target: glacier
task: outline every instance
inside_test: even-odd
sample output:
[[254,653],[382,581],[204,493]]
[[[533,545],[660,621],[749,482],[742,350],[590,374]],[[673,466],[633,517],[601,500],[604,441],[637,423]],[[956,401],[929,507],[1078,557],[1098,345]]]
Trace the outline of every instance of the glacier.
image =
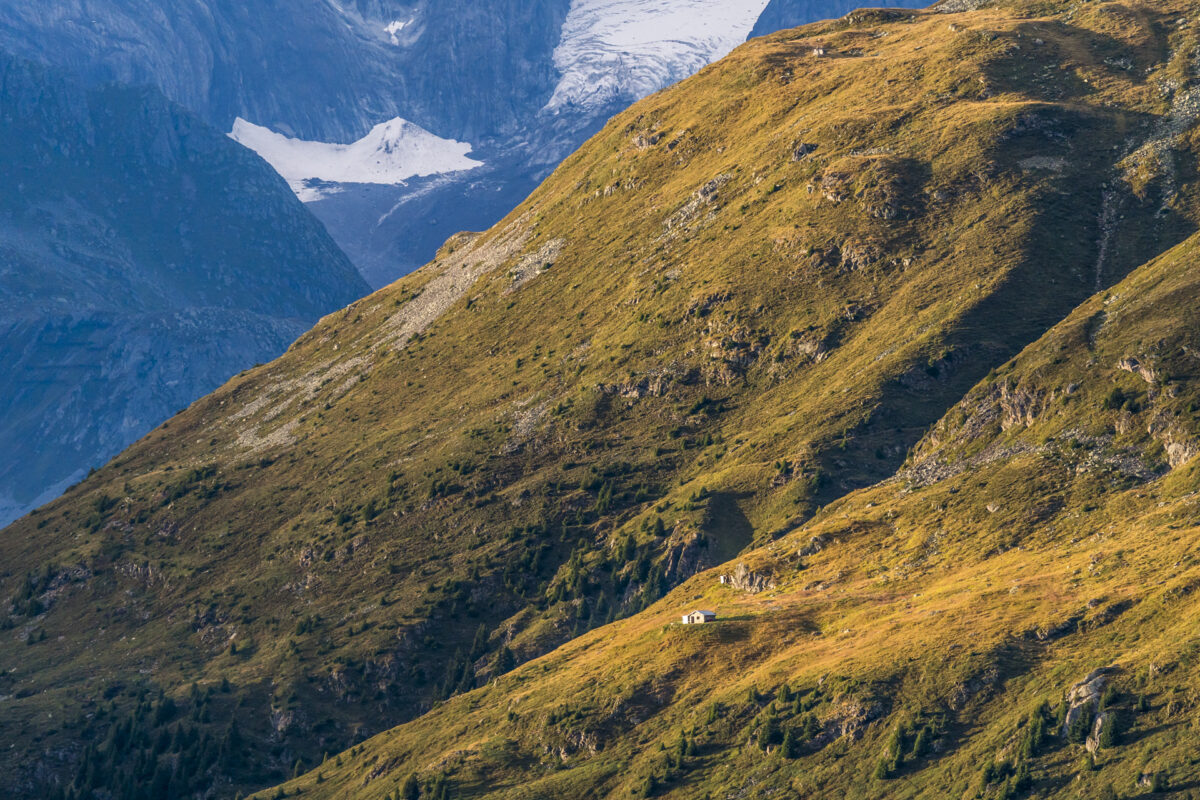
[[307,141],[286,136],[238,117],[229,136],[258,154],[284,178],[302,201],[313,202],[340,190],[327,184],[399,184],[410,178],[458,172],[483,167],[483,162],[466,157],[473,148],[471,144],[442,138],[400,117],[377,125],[364,137],[350,144]]
[[726,55],[747,38],[769,0],[573,0],[552,60],[562,76],[545,108],[552,111],[567,108],[595,109],[639,99],[690,75]]
[[[563,159],[630,102],[680,80],[726,54],[746,38],[818,19],[839,16],[865,0],[436,0],[298,0],[285,4],[216,0],[163,3],[158,0],[58,0],[54,3],[0,0],[0,50],[69,69],[89,83],[152,84],[221,131],[230,131],[238,118],[299,143],[352,143],[337,155],[275,140],[256,148],[278,167],[372,286],[381,287],[429,260],[446,237],[466,228],[486,228],[507,213]],[[441,146],[407,178],[397,160],[377,157],[371,144],[377,126],[400,118],[449,142],[473,144],[471,151]],[[927,0],[890,0],[891,5],[922,6]],[[359,164],[350,159],[365,138]],[[348,175],[371,183],[341,183]]]

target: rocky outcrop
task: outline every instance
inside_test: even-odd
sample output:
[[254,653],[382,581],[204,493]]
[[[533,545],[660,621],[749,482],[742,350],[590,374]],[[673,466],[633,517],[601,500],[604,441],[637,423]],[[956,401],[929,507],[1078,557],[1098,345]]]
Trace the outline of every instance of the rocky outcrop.
[[757,593],[775,588],[775,582],[770,576],[750,570],[745,563],[739,563],[731,575],[723,576],[722,582],[732,586],[737,589],[752,593]]
[[712,216],[722,197],[722,190],[734,177],[729,173],[723,173],[716,176],[701,186],[693,193],[692,197],[664,221],[664,227],[668,235],[689,232],[699,227]]
[[1066,696],[1067,709],[1060,735],[1065,736],[1082,715],[1095,713],[1099,708],[1100,699],[1112,676],[1118,672],[1116,667],[1110,666],[1096,669],[1082,680],[1072,686]]
[[673,541],[666,551],[663,561],[665,575],[672,584],[678,584],[711,565],[705,540],[697,531],[683,533],[677,540],[673,534]]
[[1137,375],[1149,384],[1154,384],[1158,382],[1159,378],[1157,373],[1153,368],[1134,357],[1126,357],[1117,362],[1117,368]]
[[639,399],[647,397],[661,397],[666,395],[674,385],[694,383],[697,378],[697,370],[680,364],[667,364],[647,374],[632,376],[620,383],[599,385],[599,390],[605,394],[628,399]]
[[816,188],[823,199],[835,205],[853,200],[860,209],[870,217],[882,220],[895,220],[907,216],[906,206],[914,196],[909,183],[909,167],[904,160],[884,154],[880,155],[845,157],[828,166],[819,179]]
[[1168,415],[1155,415],[1147,427],[1147,432],[1161,443],[1166,454],[1170,468],[1175,469],[1185,465],[1200,455],[1200,441],[1187,432],[1182,425]]
[[769,337],[765,332],[754,331],[743,325],[731,325],[716,321],[708,325],[701,344],[709,357],[710,363],[706,371],[706,378],[711,383],[726,385],[743,376],[748,368],[755,363],[769,342]]
[[1011,384],[1003,381],[999,386],[999,394],[998,401],[1001,413],[1001,429],[1006,431],[1017,426],[1028,426],[1033,424],[1055,398],[1055,393],[1047,391],[1039,387],[1031,387]]
[[820,535],[811,537],[809,543],[803,547],[799,548],[797,554],[801,557],[808,557],[816,554],[825,549],[833,539],[827,534]]
[[1114,712],[1108,711],[1103,711],[1095,717],[1091,730],[1085,743],[1085,747],[1089,753],[1094,753],[1100,749],[1106,730],[1115,725],[1117,721]]

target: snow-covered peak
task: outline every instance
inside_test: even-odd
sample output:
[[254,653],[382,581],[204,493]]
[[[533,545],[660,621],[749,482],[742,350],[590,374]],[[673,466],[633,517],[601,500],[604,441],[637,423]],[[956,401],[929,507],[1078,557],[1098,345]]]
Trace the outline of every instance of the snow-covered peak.
[[363,138],[351,144],[315,142],[293,139],[238,117],[229,136],[255,152],[287,180],[300,199],[308,202],[322,198],[322,190],[310,182],[388,184],[397,184],[409,178],[474,169],[483,164],[466,156],[473,149],[471,144],[441,138],[406,120],[398,118],[377,125]]
[[546,108],[553,111],[566,107],[598,108],[615,101],[640,98],[688,76],[725,55],[745,40],[769,0],[573,0],[562,30],[561,40],[554,53],[554,63],[562,76]]

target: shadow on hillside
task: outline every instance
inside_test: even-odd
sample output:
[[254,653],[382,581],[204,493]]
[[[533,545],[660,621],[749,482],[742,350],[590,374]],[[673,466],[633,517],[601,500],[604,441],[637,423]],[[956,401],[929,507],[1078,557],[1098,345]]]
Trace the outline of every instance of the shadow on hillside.
[[751,545],[754,534],[753,527],[741,508],[739,500],[750,495],[739,496],[732,493],[715,493],[709,499],[707,510],[703,524],[703,529],[708,539],[708,549],[716,564],[724,563],[734,558]]

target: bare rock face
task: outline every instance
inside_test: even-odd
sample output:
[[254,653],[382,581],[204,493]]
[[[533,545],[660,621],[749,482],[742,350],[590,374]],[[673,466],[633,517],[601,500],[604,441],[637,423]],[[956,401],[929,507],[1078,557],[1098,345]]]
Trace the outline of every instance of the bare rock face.
[[775,588],[775,582],[768,576],[752,571],[743,563],[739,563],[731,576],[727,579],[727,583],[740,590],[755,593]]
[[1120,369],[1135,374],[1142,378],[1147,383],[1153,385],[1159,381],[1159,377],[1156,371],[1152,367],[1133,357],[1128,357],[1120,360],[1116,366]]
[[822,551],[831,541],[831,537],[826,534],[811,537],[809,543],[798,550],[799,557],[806,557],[814,555]]
[[[1069,691],[1066,700],[1068,708],[1060,734],[1066,736],[1072,725],[1084,714],[1098,709],[1101,696],[1111,676],[1117,672],[1117,667],[1110,666],[1100,668],[1094,671],[1081,681],[1073,685]],[[1100,726],[1092,730],[1098,742]]]
[[[695,530],[682,533],[667,551],[664,562],[666,575],[672,583],[679,583],[706,568],[712,565],[704,539]],[[676,538],[674,533],[672,539]]]
[[1085,746],[1089,753],[1094,753],[1100,748],[1103,734],[1105,730],[1116,723],[1114,712],[1105,711],[1100,713],[1095,719],[1093,723],[1092,729],[1086,741]]

